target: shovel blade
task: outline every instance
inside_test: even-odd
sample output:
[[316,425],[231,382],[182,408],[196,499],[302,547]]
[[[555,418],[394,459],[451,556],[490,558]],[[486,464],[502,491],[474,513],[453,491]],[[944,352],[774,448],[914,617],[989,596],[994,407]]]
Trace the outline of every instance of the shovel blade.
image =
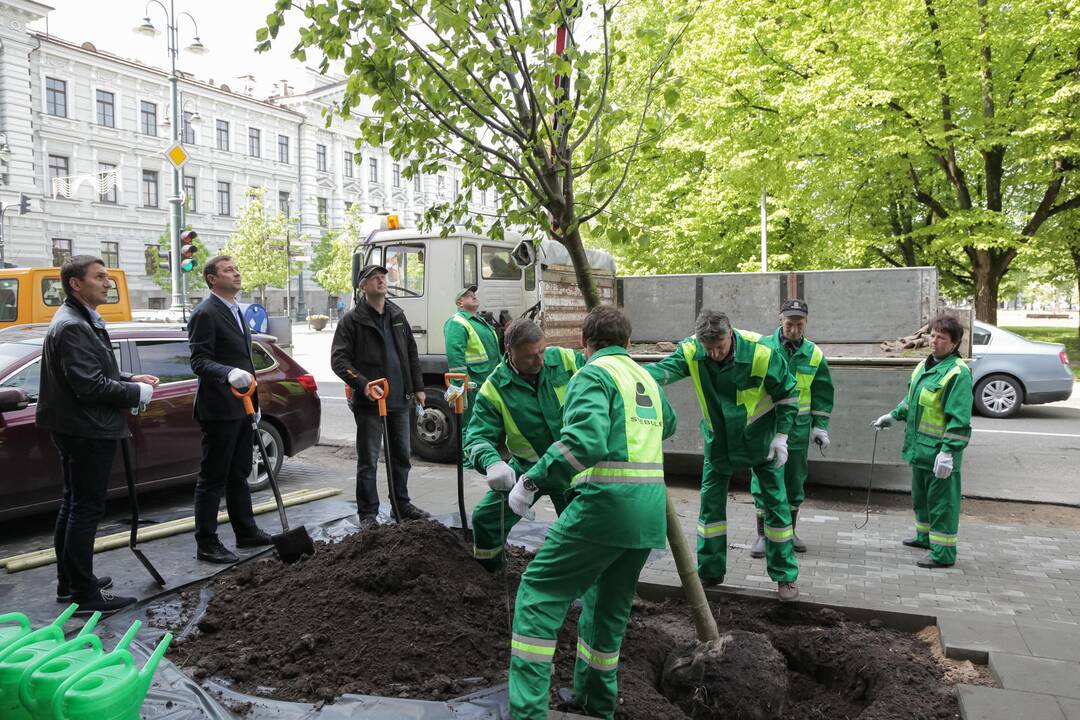
[[299,526],[274,536],[271,539],[279,557],[285,564],[291,564],[296,562],[306,555],[314,555],[315,551],[314,543],[304,526]]

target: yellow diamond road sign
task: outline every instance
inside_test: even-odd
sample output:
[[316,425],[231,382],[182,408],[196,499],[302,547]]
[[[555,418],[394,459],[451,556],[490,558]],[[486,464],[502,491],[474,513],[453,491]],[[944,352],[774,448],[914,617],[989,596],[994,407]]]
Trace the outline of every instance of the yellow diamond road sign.
[[173,143],[165,152],[165,156],[174,167],[181,168],[189,158],[190,156],[180,143]]

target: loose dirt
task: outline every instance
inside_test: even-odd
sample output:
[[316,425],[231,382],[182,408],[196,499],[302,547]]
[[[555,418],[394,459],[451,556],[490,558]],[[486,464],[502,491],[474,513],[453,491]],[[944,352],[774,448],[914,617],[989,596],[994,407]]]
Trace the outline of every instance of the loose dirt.
[[[290,567],[269,559],[226,573],[211,585],[213,596],[194,633],[177,643],[171,658],[198,679],[215,677],[246,693],[291,700],[331,702],[343,692],[445,700],[505,681],[509,660],[509,608],[528,554],[512,548],[509,571],[491,576],[471,559],[471,548],[459,532],[432,522],[413,522],[400,526],[386,525],[333,544],[318,544],[317,555]],[[865,720],[942,720],[959,716],[954,690],[927,645],[914,635],[886,629],[878,622],[855,624],[831,609],[815,610],[732,596],[712,604],[721,632],[742,631],[762,635],[781,656],[787,672],[787,698],[779,720],[858,718]],[[683,604],[636,602],[622,650],[619,671],[620,701],[618,719],[693,718],[659,691],[663,669],[674,651],[681,651],[694,640],[691,620]],[[552,688],[552,707],[558,707],[555,690],[572,685],[577,613],[572,609],[560,634]],[[198,605],[201,591],[194,589],[181,598],[187,607]]]

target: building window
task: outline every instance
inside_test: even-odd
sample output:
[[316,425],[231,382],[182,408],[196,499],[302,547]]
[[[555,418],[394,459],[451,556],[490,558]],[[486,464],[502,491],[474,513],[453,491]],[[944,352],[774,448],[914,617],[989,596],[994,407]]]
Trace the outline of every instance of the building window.
[[442,174],[437,177],[437,194],[441,197],[445,195],[446,187],[445,177]]
[[392,168],[392,180],[394,188],[401,188],[401,169],[399,163],[393,163]]
[[48,77],[46,79],[46,97],[47,113],[54,116],[63,117],[67,117],[66,94],[66,81]]
[[414,192],[418,194],[421,192],[421,176],[422,175],[418,174],[413,178]]
[[287,218],[290,218],[290,193],[282,191],[279,191],[278,195],[279,205],[279,212]]
[[192,123],[193,113],[188,111],[182,112],[182,143],[190,145],[194,145],[196,141]]
[[52,243],[52,251],[53,267],[60,267],[64,262],[72,257],[72,241],[68,239],[53,238]]
[[106,241],[102,243],[101,257],[106,267],[111,268],[119,268],[119,243]]
[[346,216],[349,216],[354,205],[354,202],[350,201],[344,201],[344,208]]
[[140,108],[140,126],[142,134],[150,136],[157,136],[157,104],[145,101],[141,101]]
[[343,165],[345,177],[354,177],[354,156],[352,152],[347,149],[344,153],[344,165]]
[[379,183],[379,174],[378,159],[373,157],[369,159],[369,181],[373,183]]
[[158,207],[158,171],[143,170],[142,175],[143,197],[143,205],[146,207]]
[[319,197],[317,200],[317,212],[319,225],[323,227],[328,227],[328,203],[327,199],[323,197]]
[[414,226],[419,228],[422,224],[423,220],[423,213],[414,213]]
[[97,124],[107,127],[115,127],[115,98],[114,93],[97,89],[96,94],[96,110]]
[[[98,197],[99,202],[115,204],[118,202],[118,187],[115,182],[110,188],[103,193],[100,193]],[[116,165],[108,163],[99,163],[98,168],[99,173],[105,173],[116,170]]]
[[371,204],[373,205],[369,205],[369,212],[372,214],[378,214],[380,211],[380,207],[376,204]]
[[230,147],[229,130],[229,122],[224,120],[216,120],[216,142],[218,150],[229,151]]
[[48,160],[49,177],[50,181],[55,178],[62,177],[67,177],[69,174],[69,160],[67,156],[49,155]]
[[225,216],[231,215],[231,190],[230,183],[219,181],[217,184],[218,208],[218,214]]
[[183,190],[185,195],[184,204],[184,208],[186,212],[197,212],[197,182],[195,176],[184,175],[182,179]]
[[453,199],[457,200],[460,194],[460,181],[455,177],[453,187]]
[[289,163],[289,136],[278,135],[278,161],[284,163]]
[[257,158],[261,156],[261,132],[258,128],[249,128],[249,156]]
[[316,144],[316,167],[317,171],[326,172],[327,170],[327,157],[326,146],[321,144]]

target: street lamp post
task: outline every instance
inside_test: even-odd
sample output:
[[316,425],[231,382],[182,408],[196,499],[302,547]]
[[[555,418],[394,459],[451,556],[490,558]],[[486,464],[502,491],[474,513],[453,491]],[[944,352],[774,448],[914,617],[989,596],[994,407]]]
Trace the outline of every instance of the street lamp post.
[[[170,62],[170,73],[169,77],[173,120],[172,136],[174,141],[182,144],[183,115],[179,102],[179,91],[176,64],[179,52],[178,39],[178,21],[181,16],[187,16],[195,28],[192,43],[185,49],[194,54],[203,54],[209,51],[199,39],[197,22],[186,10],[176,14],[174,0],[169,0],[168,8],[158,0],[149,0],[144,9],[145,16],[142,23],[133,30],[137,33],[152,37],[159,33],[149,18],[149,7],[153,4],[158,6],[165,12],[167,23],[166,39]],[[169,199],[170,209],[171,265],[170,269],[171,281],[171,310],[183,310],[185,303],[184,292],[181,280],[180,264],[180,235],[182,228],[182,208],[181,203],[182,181],[180,168],[173,164],[173,192]]]

